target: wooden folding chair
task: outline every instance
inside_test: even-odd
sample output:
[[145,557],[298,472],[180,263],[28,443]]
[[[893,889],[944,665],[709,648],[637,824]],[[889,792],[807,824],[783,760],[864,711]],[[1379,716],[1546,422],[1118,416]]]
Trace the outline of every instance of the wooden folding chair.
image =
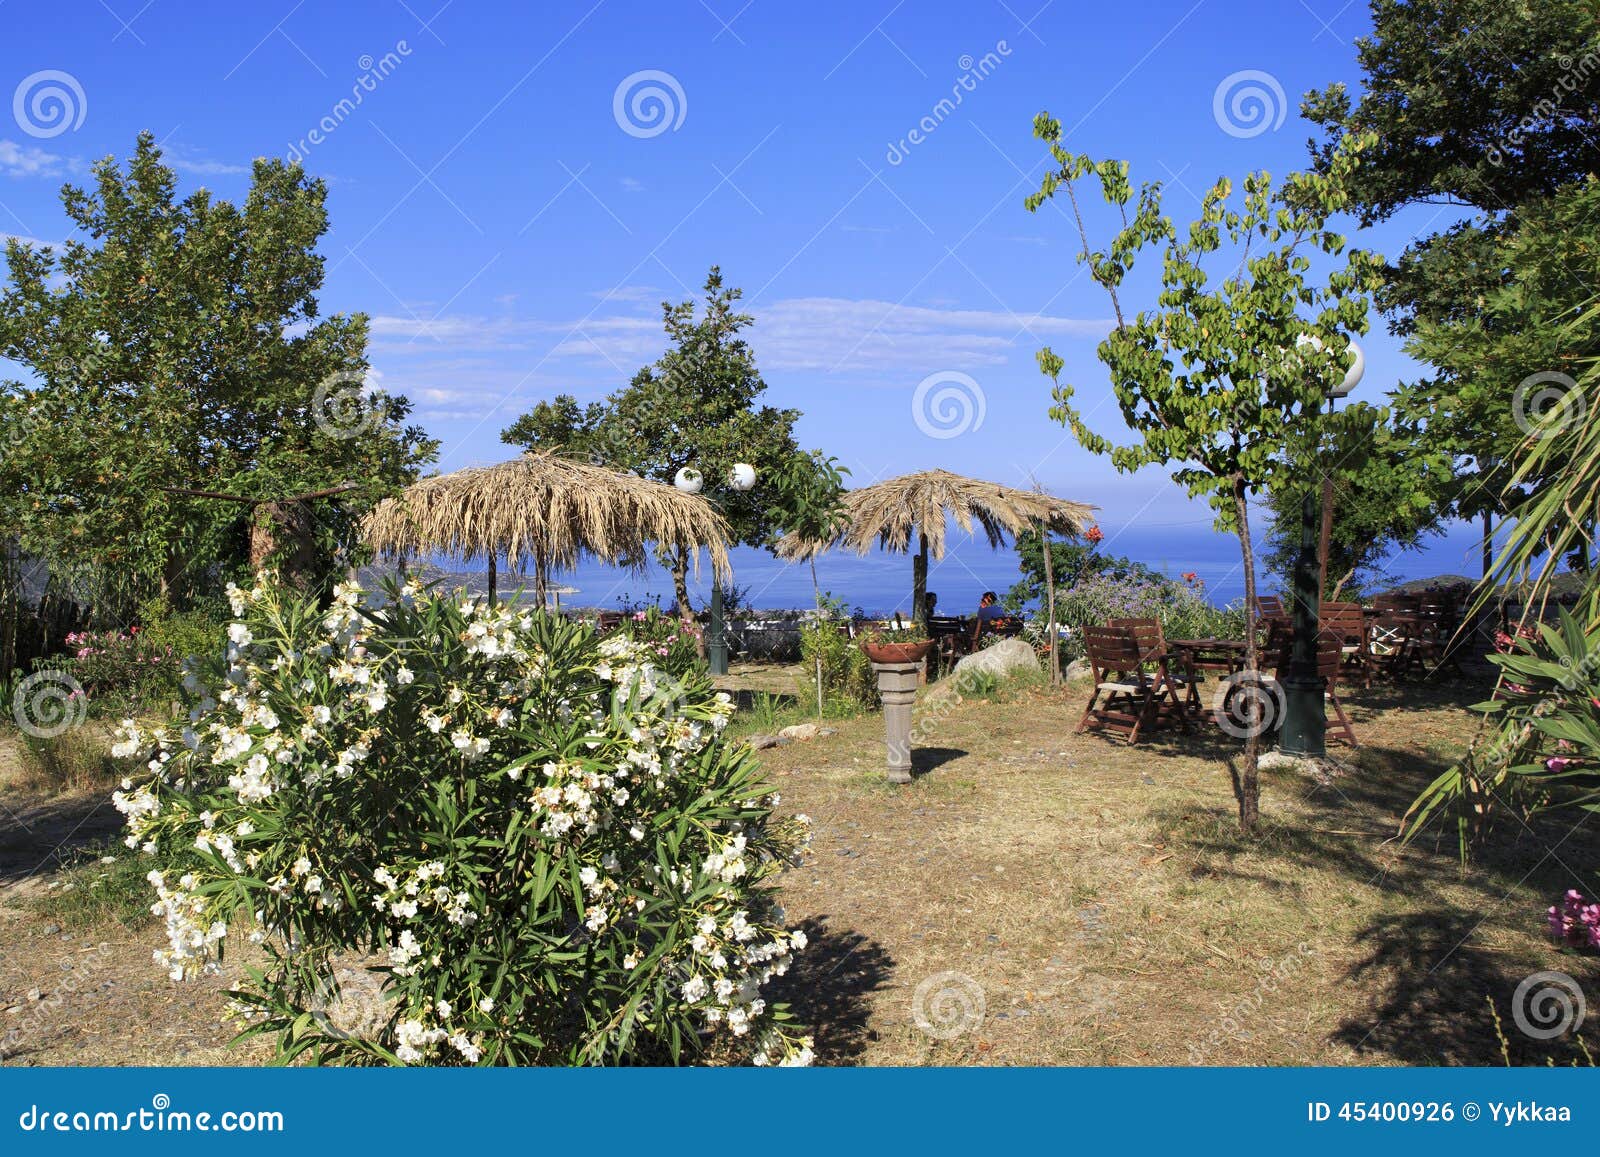
[[[1325,735],[1328,739],[1343,742],[1353,748],[1359,746],[1351,721],[1344,709],[1338,691],[1338,684],[1345,657],[1345,644],[1341,635],[1335,631],[1324,629],[1318,633],[1317,672],[1324,682],[1324,701],[1328,709]],[[1280,684],[1287,677],[1292,658],[1292,638],[1285,636],[1277,656],[1276,675],[1264,677],[1264,681]]]
[[1369,636],[1365,612],[1358,602],[1325,602],[1319,608],[1319,631],[1324,634],[1331,634],[1338,639],[1341,649],[1341,673],[1351,682],[1370,687],[1374,668],[1373,658],[1369,646]]
[[[1187,729],[1186,717],[1198,715],[1200,711],[1200,700],[1196,685],[1200,680],[1186,654],[1171,654],[1166,642],[1162,625],[1158,617],[1110,619],[1107,625],[1112,628],[1126,629],[1131,632],[1140,651],[1142,668],[1147,668],[1160,681],[1163,696],[1177,712],[1180,725]],[[1178,693],[1184,691],[1183,699]]]
[[1147,675],[1143,670],[1142,653],[1131,631],[1124,628],[1090,627],[1084,630],[1085,652],[1092,669],[1095,685],[1077,729],[1080,733],[1090,727],[1099,727],[1123,734],[1130,745],[1137,743],[1141,732],[1156,724],[1160,711],[1159,697],[1163,692],[1160,677]]

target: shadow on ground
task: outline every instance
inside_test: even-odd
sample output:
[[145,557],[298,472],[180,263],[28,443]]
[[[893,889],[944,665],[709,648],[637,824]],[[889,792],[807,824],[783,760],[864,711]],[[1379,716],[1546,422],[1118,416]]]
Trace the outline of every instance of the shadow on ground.
[[[1374,914],[1352,936],[1359,955],[1344,967],[1350,988],[1375,992],[1367,1008],[1346,1017],[1330,1039],[1377,1060],[1434,1065],[1588,1063],[1570,1032],[1541,1039],[1540,1031],[1561,1020],[1561,994],[1552,989],[1540,1006],[1536,985],[1515,1000],[1519,984],[1536,972],[1561,972],[1592,995],[1600,984],[1600,961],[1558,953],[1553,945],[1545,954],[1508,953],[1478,930],[1504,904],[1528,905],[1528,895],[1556,900],[1566,889],[1588,887],[1569,865],[1590,865],[1600,859],[1600,825],[1583,812],[1557,811],[1528,816],[1502,806],[1488,837],[1463,868],[1455,827],[1440,814],[1408,844],[1399,838],[1400,820],[1443,766],[1408,750],[1367,746],[1356,753],[1331,749],[1343,766],[1324,783],[1296,773],[1262,772],[1266,792],[1296,791],[1310,811],[1292,823],[1274,823],[1270,807],[1264,805],[1262,831],[1254,841],[1241,838],[1234,816],[1217,807],[1167,809],[1155,815],[1159,830],[1192,852],[1194,878],[1235,879],[1281,892],[1291,907],[1303,898],[1307,881],[1332,868],[1351,891],[1389,893],[1397,903],[1424,898],[1422,906]],[[1463,909],[1461,899],[1469,882],[1481,897],[1478,908]],[[1591,1052],[1600,1057],[1600,1033],[1592,1029],[1582,1035]],[[1542,924],[1542,907],[1526,912],[1527,923]]]
[[54,871],[72,861],[75,850],[103,843],[122,830],[123,820],[106,795],[94,795],[31,799],[15,796],[0,797],[0,887],[11,886],[37,873]]
[[814,1034],[817,1063],[835,1065],[850,1063],[863,1054],[875,1034],[868,1024],[872,994],[885,987],[895,964],[883,946],[858,933],[832,930],[828,915],[803,921],[801,927],[810,942],[787,974],[768,985],[773,1000],[789,1004],[796,1020]]

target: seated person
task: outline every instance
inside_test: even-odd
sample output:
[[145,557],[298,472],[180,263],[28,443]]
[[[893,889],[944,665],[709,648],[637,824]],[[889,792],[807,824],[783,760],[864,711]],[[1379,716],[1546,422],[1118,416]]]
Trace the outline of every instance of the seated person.
[[923,596],[925,616],[924,614],[925,621],[930,620],[935,616],[935,610],[938,598],[936,592],[928,591]]
[[973,639],[975,644],[985,631],[992,631],[1007,624],[1008,617],[1005,611],[998,603],[998,595],[993,591],[987,591],[981,596],[973,633]]

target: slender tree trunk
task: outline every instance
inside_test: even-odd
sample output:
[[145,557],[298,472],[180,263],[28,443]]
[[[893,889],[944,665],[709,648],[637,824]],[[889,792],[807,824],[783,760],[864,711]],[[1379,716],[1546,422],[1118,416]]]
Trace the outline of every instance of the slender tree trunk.
[[1492,517],[1489,511],[1485,510],[1482,515],[1483,541],[1481,549],[1482,578],[1487,579],[1491,572],[1493,563],[1492,540]]
[[1059,685],[1061,681],[1061,672],[1059,662],[1058,635],[1056,620],[1056,605],[1051,544],[1046,531],[1041,527],[1039,534],[1043,552],[1043,558],[1047,592],[1047,620],[1049,640],[1049,663],[1052,685]]
[[820,607],[821,603],[821,595],[820,586],[816,564],[816,554],[812,553],[809,560],[814,589],[814,597],[817,605]]
[[491,548],[487,555],[487,596],[488,602],[491,606],[495,604],[497,593],[497,561],[495,553]]
[[[1258,683],[1256,593],[1253,547],[1250,537],[1246,492],[1242,479],[1234,478],[1233,495],[1241,547],[1245,588],[1245,656],[1246,686],[1254,686]],[[1259,816],[1259,785],[1258,762],[1262,721],[1260,695],[1252,694],[1250,698],[1250,713],[1245,750],[1236,783],[1241,831],[1248,835],[1255,832]]]
[[688,554],[684,546],[675,547],[671,562],[675,596],[677,603],[677,612],[680,619],[686,621],[692,620],[693,616],[687,582],[688,566]]

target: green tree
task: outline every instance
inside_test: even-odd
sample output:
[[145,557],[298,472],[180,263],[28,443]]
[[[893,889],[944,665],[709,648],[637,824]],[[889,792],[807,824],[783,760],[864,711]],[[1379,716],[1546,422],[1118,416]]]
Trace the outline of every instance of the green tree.
[[[702,309],[695,302],[663,303],[663,321],[671,345],[658,361],[640,370],[627,387],[610,395],[603,404],[582,409],[567,395],[542,404],[505,431],[502,438],[526,446],[561,446],[593,461],[671,484],[681,468],[698,470],[706,481],[706,492],[728,519],[734,544],[764,545],[777,527],[773,503],[762,498],[762,488],[785,468],[797,450],[791,429],[800,412],[758,404],[767,387],[757,369],[754,353],[743,334],[754,318],[735,309],[743,292],[724,285],[720,268],[712,266],[705,285]],[[691,615],[687,579],[691,559],[687,549],[670,547],[662,557],[673,576],[679,615]],[[753,464],[758,474],[758,489],[740,494],[725,483],[736,462]]]
[[[1342,379],[1349,334],[1365,333],[1370,290],[1375,286],[1382,259],[1360,249],[1346,249],[1345,238],[1327,228],[1328,218],[1348,204],[1342,186],[1367,140],[1353,137],[1330,161],[1328,173],[1294,173],[1277,191],[1264,171],[1246,177],[1242,207],[1231,205],[1232,183],[1223,177],[1205,194],[1200,218],[1181,231],[1163,214],[1160,184],[1144,184],[1135,197],[1126,162],[1090,160],[1063,147],[1059,122],[1041,113],[1033,127],[1057,166],[1026,201],[1032,212],[1063,190],[1071,201],[1083,248],[1079,258],[1109,294],[1118,323],[1098,349],[1133,441],[1119,446],[1090,429],[1073,403],[1074,388],[1061,380],[1064,360],[1047,347],[1039,353],[1040,368],[1054,381],[1052,417],[1069,425],[1084,448],[1109,456],[1117,469],[1128,473],[1149,465],[1164,465],[1192,497],[1204,497],[1239,539],[1246,595],[1246,638],[1255,638],[1255,563],[1248,516],[1251,496],[1272,488],[1295,460],[1305,460],[1326,431],[1349,421],[1347,415],[1326,416],[1320,407],[1329,389]],[[1123,223],[1105,250],[1095,250],[1089,239],[1075,185],[1091,172]],[[1152,248],[1162,257],[1161,289],[1154,308],[1129,316],[1122,303],[1122,288],[1138,257]],[[1254,832],[1259,814],[1258,752],[1263,725],[1258,713],[1235,778],[1241,829]],[[1344,255],[1346,263],[1313,280],[1313,258]],[[1256,676],[1255,653],[1247,651],[1247,679]],[[1304,335],[1319,339],[1315,349],[1296,346]],[[1208,261],[1226,270],[1218,282],[1206,267]]]
[[1383,578],[1382,564],[1393,551],[1419,548],[1424,537],[1439,530],[1453,476],[1449,457],[1416,445],[1410,438],[1396,432],[1386,410],[1358,404],[1349,408],[1338,445],[1324,445],[1314,459],[1299,464],[1267,493],[1267,566],[1290,584],[1300,546],[1302,505],[1308,486],[1320,505],[1325,471],[1333,481],[1332,521],[1326,570],[1329,585],[1323,597],[1330,600],[1361,591]]
[[[1349,181],[1353,206],[1369,224],[1415,204],[1460,209],[1441,231],[1420,236],[1388,270],[1376,299],[1395,332],[1409,340],[1408,352],[1437,366],[1439,373],[1401,389],[1395,410],[1418,443],[1454,457],[1458,479],[1446,496],[1449,512],[1484,525],[1484,573],[1491,569],[1491,521],[1505,511],[1498,497],[1512,474],[1507,451],[1521,437],[1510,408],[1516,383],[1454,354],[1453,340],[1491,322],[1480,316],[1486,299],[1517,284],[1522,272],[1506,259],[1527,227],[1553,240],[1541,220],[1556,194],[1586,181],[1600,158],[1594,125],[1600,102],[1600,11],[1588,0],[1373,0],[1373,33],[1356,44],[1365,84],[1357,102],[1341,83],[1307,96],[1303,112],[1327,134],[1312,152],[1324,169],[1349,134],[1378,135]],[[1557,299],[1545,314],[1528,311],[1528,323],[1549,341],[1568,314]]]
[[[783,532],[809,542],[828,542],[839,536],[849,525],[849,514],[845,502],[844,478],[851,473],[833,457],[814,450],[808,453],[795,453],[780,467],[772,481],[772,491],[776,497],[769,510],[771,522]],[[816,568],[816,552],[811,552],[808,557],[818,607],[822,606],[822,594]]]
[[[95,164],[91,188],[65,187],[61,196],[76,236],[57,248],[8,243],[9,280],[0,296],[0,355],[26,367],[30,380],[0,382],[0,490],[12,495],[13,530],[21,550],[118,596],[101,610],[117,615],[152,594],[175,602],[214,589],[250,563],[251,541],[280,541],[301,567],[325,572],[356,549],[356,519],[366,507],[410,479],[438,446],[405,421],[409,403],[363,389],[367,320],[363,314],[318,316],[324,262],[314,248],[327,227],[326,187],[285,162],[258,160],[244,205],[214,199],[202,189],[178,201],[175,176],[146,132],[123,170],[110,157]],[[287,508],[273,500],[334,488],[340,493]],[[247,501],[221,502],[172,493],[181,489],[213,491]]]
[[548,402],[542,401],[500,433],[502,442],[529,450],[549,451],[572,457],[588,457],[595,429],[604,414],[605,408],[602,403],[591,403],[585,408],[570,394],[560,394]]

